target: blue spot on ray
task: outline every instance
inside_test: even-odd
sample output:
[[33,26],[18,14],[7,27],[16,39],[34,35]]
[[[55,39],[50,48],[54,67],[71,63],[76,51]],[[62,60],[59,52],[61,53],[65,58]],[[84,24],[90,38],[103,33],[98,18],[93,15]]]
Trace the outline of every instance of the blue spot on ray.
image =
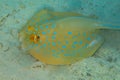
[[29,32],[27,28],[26,31],[27,32]]
[[83,36],[86,36],[86,33],[84,31]]
[[56,43],[54,42],[51,43],[53,44],[51,45],[56,46]]
[[42,46],[39,47],[42,48]]
[[61,52],[64,52],[64,50],[61,50]]
[[72,48],[75,48],[75,46],[72,46]]
[[50,42],[48,42],[48,45],[50,45]]
[[78,36],[80,36],[80,33],[78,33]]
[[53,36],[52,35],[52,39],[55,39],[57,37]]
[[58,40],[58,44],[61,44],[60,40],[59,42]]
[[90,45],[88,44],[84,45],[87,47]]
[[66,53],[68,54],[64,54],[64,56],[74,56],[74,54],[70,54]]
[[56,33],[58,32],[53,32],[54,35],[58,34]]
[[73,38],[77,38],[77,36],[73,36]]
[[55,28],[56,26],[56,24],[54,24],[50,27]]
[[43,29],[43,26],[40,26],[40,29]]
[[77,44],[76,40],[74,43],[75,44]]
[[69,54],[64,54],[64,56],[69,56]]
[[39,24],[39,23],[40,22],[36,23],[36,26],[40,25]]
[[66,48],[65,44],[64,46],[63,44],[62,48]]
[[48,33],[50,33],[50,30],[48,30]]
[[70,42],[66,41],[66,45],[67,44]]
[[43,44],[44,47],[46,47],[46,44]]
[[84,42],[80,41],[80,45],[81,44]]
[[52,50],[52,52],[55,52],[55,50]]
[[35,46],[38,46],[38,44],[35,44]]
[[95,34],[92,34],[92,36],[95,36]]
[[35,34],[36,34],[36,32],[32,32]]
[[85,44],[84,48],[87,48],[89,45],[90,44]]
[[38,31],[38,28],[35,28],[36,31]]
[[48,22],[48,20],[45,21]]
[[71,33],[73,32],[68,32],[69,35],[73,34]]
[[39,21],[42,22],[42,20]]
[[90,41],[91,39],[92,38],[88,37],[87,40]]
[[53,57],[57,58],[60,57],[56,54],[52,54]]
[[42,32],[42,34],[46,34],[46,32]]
[[46,28],[48,28],[48,25],[46,25]]

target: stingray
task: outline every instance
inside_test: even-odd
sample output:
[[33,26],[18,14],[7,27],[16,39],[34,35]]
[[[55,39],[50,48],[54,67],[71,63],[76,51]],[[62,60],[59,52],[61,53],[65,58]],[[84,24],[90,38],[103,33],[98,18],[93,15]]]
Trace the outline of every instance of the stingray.
[[98,48],[99,50],[99,48],[104,41],[104,40],[100,35],[100,29],[120,29],[120,27],[117,28],[112,26],[113,27],[109,27],[109,25],[103,23],[97,20],[92,19],[89,17],[83,16],[83,15],[71,12],[56,12],[48,10],[45,9],[38,12],[31,18],[30,19],[20,31],[19,38],[23,49],[28,52],[34,57],[39,60],[47,64],[60,65],[70,64],[75,62],[79,60],[83,60],[83,59],[93,55]]

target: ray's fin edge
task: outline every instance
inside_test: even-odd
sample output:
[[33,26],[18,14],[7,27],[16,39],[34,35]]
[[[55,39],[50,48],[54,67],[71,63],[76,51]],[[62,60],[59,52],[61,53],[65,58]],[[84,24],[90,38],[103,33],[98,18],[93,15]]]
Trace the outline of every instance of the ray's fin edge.
[[112,24],[114,25],[108,24],[101,24],[100,27],[102,29],[111,29],[116,30],[120,30],[120,25]]

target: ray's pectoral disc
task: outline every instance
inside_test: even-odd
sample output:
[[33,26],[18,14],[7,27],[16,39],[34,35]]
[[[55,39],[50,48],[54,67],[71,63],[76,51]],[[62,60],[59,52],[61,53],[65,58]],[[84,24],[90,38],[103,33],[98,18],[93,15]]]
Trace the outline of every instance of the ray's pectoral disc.
[[47,64],[61,65],[66,64],[70,64],[78,60],[81,60],[92,55],[98,48],[101,44],[102,44],[103,40],[98,34],[98,33],[94,27],[97,22],[90,20],[86,18],[78,17],[81,16],[81,15],[73,13],[52,12],[45,10],[39,12],[32,17],[21,31],[20,39],[21,38],[22,40],[22,44],[23,48],[29,48],[28,50],[32,56],[33,56],[37,59]]

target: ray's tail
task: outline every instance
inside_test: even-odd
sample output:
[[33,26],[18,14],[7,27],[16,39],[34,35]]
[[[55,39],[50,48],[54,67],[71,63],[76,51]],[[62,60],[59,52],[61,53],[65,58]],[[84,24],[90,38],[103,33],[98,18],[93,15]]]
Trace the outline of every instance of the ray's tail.
[[116,30],[120,30],[120,24],[101,24],[102,28],[105,29],[111,29]]

